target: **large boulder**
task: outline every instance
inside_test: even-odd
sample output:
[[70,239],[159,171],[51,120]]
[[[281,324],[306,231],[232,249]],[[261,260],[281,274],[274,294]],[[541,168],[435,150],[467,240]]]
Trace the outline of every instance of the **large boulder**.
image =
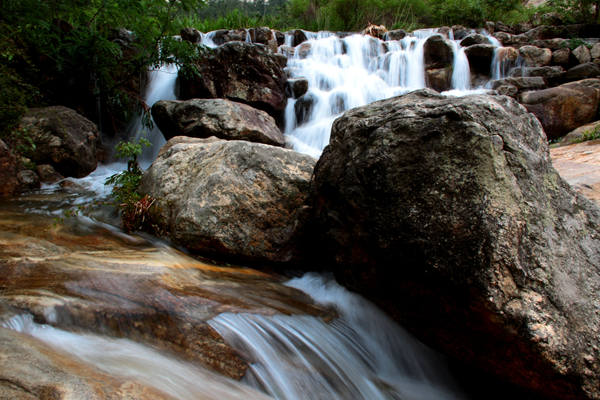
[[549,139],[554,139],[564,135],[578,127],[596,119],[600,102],[600,79],[590,79],[568,83],[557,87],[522,93],[520,97],[520,102],[539,119]]
[[[52,107],[34,108],[30,109],[22,118],[20,128],[24,131],[29,143],[25,143],[25,147],[31,149],[25,155],[38,164],[51,164],[62,176],[73,177],[83,177],[95,170],[98,162],[98,149],[99,133],[96,125],[73,110],[62,106],[50,106]],[[35,148],[30,147],[31,143],[35,144]]]
[[200,98],[223,98],[244,103],[265,111],[277,119],[285,108],[287,100],[285,92],[286,76],[283,68],[285,64],[285,57],[271,52],[263,45],[235,41],[226,43],[216,49],[206,49],[202,56],[192,65],[188,65],[181,68],[179,74],[181,99]]
[[315,161],[309,156],[277,147],[243,141],[224,141],[213,138],[197,139],[179,137],[170,139],[143,177],[141,191],[157,199],[159,225],[165,230],[174,242],[196,252],[228,259],[251,261],[288,261],[295,256],[293,239],[299,226],[301,209],[308,193],[310,179]]
[[419,337],[456,360],[550,399],[600,399],[600,208],[572,191],[551,166],[546,138],[539,122],[513,99],[503,96],[476,95],[450,99],[426,89],[351,110],[334,122],[329,143],[315,168],[311,196],[314,236],[321,257],[328,256],[339,279],[378,302]]
[[206,138],[212,136],[229,140],[245,140],[279,146],[285,145],[285,140],[274,119],[264,111],[258,110],[247,105],[223,99],[192,99],[184,101],[176,101],[161,100],[155,103],[152,108],[152,115],[154,120],[167,140],[176,136],[187,136],[201,138]]
[[0,181],[3,183],[0,186],[0,198],[13,196],[19,189],[19,181],[17,177],[18,169],[17,158],[3,141],[0,139]]

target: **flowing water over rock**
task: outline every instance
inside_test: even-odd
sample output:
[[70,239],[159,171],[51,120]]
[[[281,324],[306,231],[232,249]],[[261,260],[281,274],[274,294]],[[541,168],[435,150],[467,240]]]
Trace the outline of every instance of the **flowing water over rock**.
[[310,316],[260,315],[226,313],[214,318],[208,323],[252,363],[245,380],[277,398],[296,399],[304,398],[317,399],[403,399],[407,400],[428,399],[456,399],[461,398],[438,356],[412,337],[368,301],[319,276],[308,274],[303,277],[291,280],[286,284],[304,291],[320,303],[334,307],[339,314],[338,318],[328,323]]
[[[366,301],[319,277],[309,276],[282,284],[280,278],[246,268],[218,267],[195,260],[161,242],[128,235],[109,225],[88,217],[56,218],[72,201],[74,195],[54,187],[3,204],[0,208],[0,314],[0,341],[8,362],[23,353],[25,360],[46,357],[37,361],[23,362],[17,370],[0,368],[0,394],[24,384],[33,391],[51,390],[57,393],[69,392],[86,393],[101,381],[104,393],[135,387],[136,398],[219,399],[259,398],[272,396],[280,399],[348,398],[459,399],[442,361]],[[11,335],[25,335],[18,346]],[[74,377],[68,383],[61,376]],[[88,191],[96,185],[87,182]]]

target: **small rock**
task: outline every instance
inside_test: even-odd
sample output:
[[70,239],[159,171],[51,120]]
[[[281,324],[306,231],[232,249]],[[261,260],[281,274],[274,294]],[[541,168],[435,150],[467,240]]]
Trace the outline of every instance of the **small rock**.
[[568,48],[561,48],[563,49],[559,49],[552,52],[552,64],[554,64],[559,65],[564,67],[568,66],[570,62],[571,50]]
[[54,183],[65,178],[57,172],[50,164],[45,164],[36,166],[36,171],[39,177],[41,182],[46,183]]
[[394,30],[388,31],[385,37],[385,40],[401,40],[405,37],[407,36],[407,32],[401,29],[396,29],[398,30]]
[[32,190],[40,188],[40,180],[37,174],[34,171],[26,169],[28,170],[22,170],[17,173],[17,178],[22,188],[28,190]]
[[194,28],[188,27],[187,28],[183,28],[180,33],[182,39],[190,42],[194,44],[199,43],[201,40],[201,36],[202,36],[201,32]]
[[593,60],[597,60],[600,59],[600,42],[595,44],[594,44],[591,50],[590,49],[590,54]]
[[305,94],[308,90],[308,80],[303,78],[296,78],[294,79],[289,79],[287,85],[288,83],[289,90],[292,97],[297,99]]
[[574,49],[572,53],[579,63],[580,64],[584,64],[590,62],[592,59],[590,51],[585,45],[581,45]]
[[476,44],[491,44],[490,40],[482,34],[474,33],[464,38],[459,44],[463,47],[467,47]]
[[549,49],[536,47],[536,46],[527,45],[519,48],[519,53],[523,58],[526,66],[536,67],[549,65],[551,61],[552,57],[552,51]]

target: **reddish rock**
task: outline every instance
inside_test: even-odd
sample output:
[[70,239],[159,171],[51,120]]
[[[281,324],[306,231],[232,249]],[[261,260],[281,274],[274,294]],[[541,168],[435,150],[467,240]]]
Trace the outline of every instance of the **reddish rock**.
[[540,120],[548,139],[554,139],[562,136],[580,126],[592,121],[596,118],[600,99],[599,79],[589,79],[561,85],[557,87],[536,91],[521,93],[521,103]]
[[0,139],[0,183],[0,197],[10,197],[19,191],[19,182],[17,178],[17,174],[18,170],[17,165],[17,159],[4,142]]

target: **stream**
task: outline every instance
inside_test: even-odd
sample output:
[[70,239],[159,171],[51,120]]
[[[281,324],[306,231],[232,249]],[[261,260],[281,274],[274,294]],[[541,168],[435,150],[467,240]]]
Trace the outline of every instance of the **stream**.
[[[109,376],[136,381],[175,399],[392,399],[413,400],[466,398],[453,381],[443,358],[411,336],[373,304],[341,287],[331,277],[309,274],[291,279],[236,266],[219,266],[195,259],[162,241],[147,236],[126,234],[116,227],[119,219],[114,210],[97,202],[107,197],[111,188],[103,184],[107,177],[125,168],[123,162],[101,166],[88,177],[44,186],[41,190],[0,204],[0,264],[5,272],[0,279],[0,336],[10,330],[42,346]],[[437,32],[423,29],[399,41],[384,41],[355,34],[342,39],[329,32],[307,33],[311,48],[306,56],[293,55],[288,62],[289,76],[307,78],[310,87],[303,99],[290,99],[286,108],[285,133],[289,145],[298,151],[318,157],[328,142],[331,125],[345,110],[425,86],[423,51],[425,40]],[[176,69],[168,65],[152,72],[146,100],[149,105],[160,99],[175,99]],[[486,89],[471,87],[468,61],[458,41],[452,41],[456,54],[452,81],[453,89],[445,94],[455,96]],[[158,128],[144,134],[154,144],[142,155],[142,166],[147,168],[165,142]],[[138,138],[143,130],[140,120],[133,122],[130,136]],[[67,217],[63,212],[79,206],[83,211]],[[202,36],[204,44],[214,47],[210,34]],[[492,67],[497,79],[506,68]]]

